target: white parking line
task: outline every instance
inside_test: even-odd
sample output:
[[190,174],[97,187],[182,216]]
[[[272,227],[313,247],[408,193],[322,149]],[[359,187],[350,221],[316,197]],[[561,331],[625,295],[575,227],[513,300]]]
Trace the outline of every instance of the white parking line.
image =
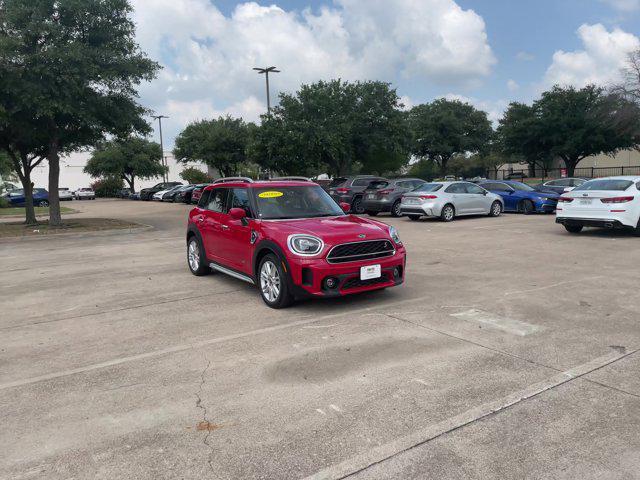
[[542,327],[517,320],[498,316],[478,309],[472,309],[462,312],[450,314],[450,316],[466,321],[475,322],[490,326],[503,331],[520,336],[525,336],[541,331]]
[[520,294],[543,290],[569,284],[578,283],[604,278],[604,276],[594,276],[580,279],[569,280],[556,283],[544,286],[529,289],[513,291],[505,292],[503,296],[507,296]]
[[625,352],[615,351],[569,370],[558,374],[544,381],[534,384],[500,399],[492,401],[470,409],[460,414],[365,452],[335,465],[329,467],[307,477],[303,480],[335,480],[344,478],[364,470],[372,466],[383,462],[396,455],[421,445],[450,432],[508,408],[530,398],[599,369],[639,351],[635,349]]
[[272,326],[220,337],[216,337],[192,343],[180,344],[166,348],[129,356],[121,357],[76,368],[53,372],[46,374],[13,381],[0,384],[0,390],[31,384],[100,369],[122,364],[194,349],[238,339],[272,332],[294,327],[312,324],[333,318],[356,315],[361,313],[396,307],[426,300],[427,296],[417,298],[368,307],[326,315],[314,318],[310,318]]

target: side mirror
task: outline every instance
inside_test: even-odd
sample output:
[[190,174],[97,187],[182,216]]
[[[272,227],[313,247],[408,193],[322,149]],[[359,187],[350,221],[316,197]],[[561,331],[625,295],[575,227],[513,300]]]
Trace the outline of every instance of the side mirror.
[[340,202],[339,206],[340,206],[342,210],[346,213],[349,213],[351,208],[350,204],[345,202]]
[[483,190],[482,194],[485,196],[487,196],[489,192],[485,190]]
[[242,221],[244,223],[246,220],[246,213],[244,209],[240,208],[231,208],[229,212],[230,217],[234,220],[238,221]]

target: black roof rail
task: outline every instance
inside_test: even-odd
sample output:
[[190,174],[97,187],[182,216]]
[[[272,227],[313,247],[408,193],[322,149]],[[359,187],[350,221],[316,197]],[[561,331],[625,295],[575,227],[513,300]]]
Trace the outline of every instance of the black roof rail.
[[217,179],[212,182],[212,184],[221,183],[236,182],[240,182],[253,183],[252,179],[248,177],[223,177]]

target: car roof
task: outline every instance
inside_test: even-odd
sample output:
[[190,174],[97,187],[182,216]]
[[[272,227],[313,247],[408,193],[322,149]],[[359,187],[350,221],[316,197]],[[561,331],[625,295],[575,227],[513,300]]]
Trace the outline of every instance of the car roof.
[[263,181],[247,182],[240,181],[224,182],[208,185],[203,190],[210,190],[216,187],[222,186],[229,187],[261,188],[277,188],[295,186],[319,186],[315,182],[303,181],[278,181],[267,180]]
[[638,176],[611,176],[609,177],[602,177],[591,179],[589,180],[626,180],[635,182],[640,181],[640,177]]

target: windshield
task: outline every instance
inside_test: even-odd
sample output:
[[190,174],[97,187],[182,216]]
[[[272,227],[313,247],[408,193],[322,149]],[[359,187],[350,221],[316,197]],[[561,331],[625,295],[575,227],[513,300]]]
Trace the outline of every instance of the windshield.
[[375,190],[384,188],[388,186],[390,182],[384,181],[373,181],[368,185],[367,189],[373,189]]
[[634,183],[628,180],[616,179],[599,179],[597,180],[590,180],[575,188],[573,191],[601,190],[606,191],[623,191],[630,187]]
[[531,187],[527,185],[522,183],[515,182],[513,183],[508,183],[507,185],[511,186],[514,190],[527,191],[533,191],[535,190]]
[[415,189],[412,191],[417,192],[434,192],[440,189],[444,185],[437,183],[423,183],[423,184],[419,186]]
[[265,219],[286,219],[307,218],[344,215],[344,213],[331,197],[318,185],[306,186],[266,187],[253,189],[257,208],[258,218]]

